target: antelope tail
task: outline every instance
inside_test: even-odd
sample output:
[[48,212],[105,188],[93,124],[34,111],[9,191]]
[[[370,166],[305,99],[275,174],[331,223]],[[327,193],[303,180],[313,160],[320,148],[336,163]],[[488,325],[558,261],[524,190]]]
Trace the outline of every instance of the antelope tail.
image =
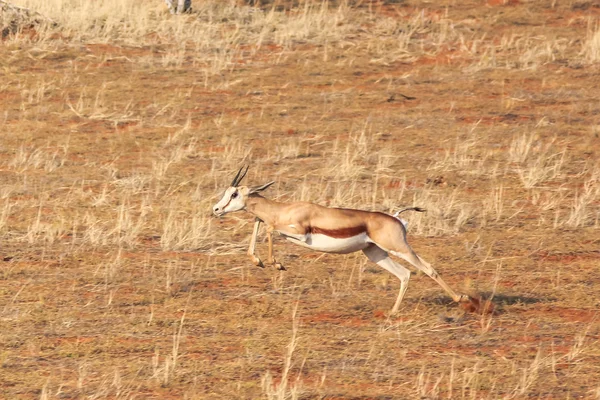
[[396,212],[393,216],[394,217],[398,218],[398,216],[402,213],[407,211],[426,212],[426,209],[419,207],[408,207]]

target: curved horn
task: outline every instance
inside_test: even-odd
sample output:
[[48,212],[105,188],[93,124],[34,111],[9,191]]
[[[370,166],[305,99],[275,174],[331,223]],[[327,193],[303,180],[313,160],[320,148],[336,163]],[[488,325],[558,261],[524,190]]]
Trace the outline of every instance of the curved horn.
[[246,166],[246,167],[245,171],[241,174],[244,167],[242,166],[236,175],[232,182],[230,186],[232,187],[236,187],[242,180],[245,176],[248,170],[249,166]]

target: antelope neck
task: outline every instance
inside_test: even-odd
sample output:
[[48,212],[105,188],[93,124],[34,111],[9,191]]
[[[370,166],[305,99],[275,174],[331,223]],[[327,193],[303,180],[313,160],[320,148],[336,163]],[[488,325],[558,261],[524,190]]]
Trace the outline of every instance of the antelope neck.
[[268,225],[273,225],[274,220],[273,216],[278,214],[278,209],[282,208],[282,204],[265,198],[259,195],[254,194],[249,196],[246,200],[246,210],[257,217],[263,221]]

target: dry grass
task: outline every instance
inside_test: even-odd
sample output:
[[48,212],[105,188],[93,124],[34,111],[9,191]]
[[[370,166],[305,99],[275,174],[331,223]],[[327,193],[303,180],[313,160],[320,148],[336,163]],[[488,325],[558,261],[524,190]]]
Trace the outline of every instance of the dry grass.
[[[192,14],[171,15],[162,1],[14,0],[15,4],[39,12],[33,20],[3,14],[0,53],[0,261],[0,398],[245,398],[296,399],[437,398],[441,399],[596,398],[600,395],[599,297],[600,193],[598,76],[598,7],[589,2],[379,2],[339,1],[264,2],[260,8],[243,2],[196,1]],[[359,255],[319,255],[277,240],[276,252],[289,271],[254,268],[245,255],[253,222],[244,212],[213,220],[209,211],[241,163],[250,163],[249,184],[277,180],[267,195],[282,200],[299,200],[388,212],[415,204],[429,212],[406,214],[411,244],[456,290],[494,298],[495,315],[463,314],[426,276],[414,276],[398,317],[386,316],[398,291],[398,281]]]

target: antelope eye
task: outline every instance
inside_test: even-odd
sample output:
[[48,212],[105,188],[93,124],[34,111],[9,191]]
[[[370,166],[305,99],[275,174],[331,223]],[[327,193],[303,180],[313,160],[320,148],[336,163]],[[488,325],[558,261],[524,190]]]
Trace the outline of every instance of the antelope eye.
[[236,198],[238,196],[238,192],[234,192],[231,196],[232,199]]

